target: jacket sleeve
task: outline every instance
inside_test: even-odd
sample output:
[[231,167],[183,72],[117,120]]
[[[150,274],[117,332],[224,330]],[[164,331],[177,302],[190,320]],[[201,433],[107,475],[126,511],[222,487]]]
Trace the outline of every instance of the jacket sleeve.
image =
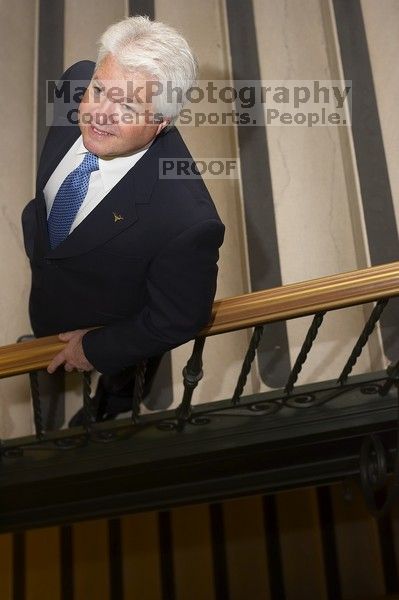
[[136,316],[87,332],[82,339],[84,354],[98,371],[108,374],[115,373],[144,359],[161,354],[194,338],[197,334],[209,321],[216,289],[218,252],[224,237],[224,225],[215,218],[197,223],[185,230],[167,244],[151,262],[146,280],[147,302],[143,309]]

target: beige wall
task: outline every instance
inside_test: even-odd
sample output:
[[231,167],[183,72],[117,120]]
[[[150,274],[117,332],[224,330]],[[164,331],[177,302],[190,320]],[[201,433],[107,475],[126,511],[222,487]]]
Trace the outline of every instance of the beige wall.
[[364,18],[371,63],[377,99],[386,155],[390,181],[394,202],[397,223],[399,223],[399,177],[398,160],[399,138],[399,115],[398,108],[399,86],[399,66],[397,58],[399,53],[399,3],[395,0],[386,0],[377,3],[372,0],[362,0],[361,4]]
[[[362,266],[357,264],[352,233],[350,214],[343,170],[338,128],[326,127],[303,128],[299,127],[268,127],[268,138],[280,257],[283,283],[309,279],[333,273],[353,270]],[[303,11],[303,5],[293,0],[278,4],[270,0],[255,0],[255,21],[258,25],[257,33],[262,79],[291,80],[331,78],[324,41],[325,37],[320,9],[319,0],[307,0],[307,10]],[[363,314],[361,309],[328,314],[318,337],[317,354],[314,358],[310,355],[301,375],[301,383],[321,378],[332,378],[343,364],[351,343],[361,328]],[[296,357],[312,318],[306,318],[287,323],[292,361]],[[359,370],[364,371],[368,364],[367,352],[359,364]],[[273,8],[273,19],[268,18]]]
[[[283,284],[368,266],[369,258],[351,129],[319,127],[313,129],[270,127],[267,132],[279,251]],[[3,0],[0,4],[0,38],[3,50],[0,65],[2,104],[12,95],[14,109],[18,111],[18,124],[8,120],[1,125],[7,143],[0,152],[2,172],[0,183],[0,250],[3,257],[0,266],[3,293],[0,298],[1,344],[12,343],[21,334],[28,332],[27,303],[29,284],[29,269],[24,255],[19,221],[21,209],[33,194],[35,123],[34,93],[21,97],[20,80],[31,90],[35,84],[37,29],[36,0],[23,0],[13,3]],[[331,0],[286,0],[253,0],[259,59],[262,79],[335,79],[342,76],[342,68],[333,15]],[[399,123],[396,107],[398,95],[399,7],[396,0],[362,0],[362,5],[396,215],[399,222],[399,183],[397,156]],[[225,5],[221,0],[194,0],[189,3],[179,0],[155,0],[156,17],[176,27],[186,36],[199,57],[202,78],[230,79],[232,74]],[[250,289],[242,193],[239,180],[206,180],[226,228],[226,235],[219,262],[218,298],[244,293]],[[127,0],[65,0],[64,67],[79,59],[95,59],[97,39],[106,26],[127,14]],[[329,379],[337,375],[363,325],[370,308],[359,307],[327,315],[317,345],[301,375],[301,382]],[[204,359],[204,379],[194,396],[196,402],[228,397],[232,393],[251,332],[239,332],[208,339]],[[3,435],[14,436],[30,430],[31,420],[26,377],[0,381],[1,427]],[[237,131],[228,127],[194,129],[185,127],[182,133],[194,156],[238,157]],[[189,343],[172,352],[175,403],[181,398],[181,371],[193,346]],[[380,367],[381,344],[377,334],[356,367],[356,373]],[[307,318],[288,323],[291,360],[295,358],[311,319]],[[73,377],[69,382],[67,414],[72,414],[81,401]],[[254,371],[245,391],[262,389]]]
[[[27,305],[29,289],[29,266],[24,254],[20,223],[20,214],[24,206],[34,196],[33,175],[35,133],[35,38],[36,4],[35,0],[23,0],[13,3],[2,0],[0,4],[0,28],[1,52],[0,69],[2,118],[1,125],[3,143],[0,148],[0,164],[1,168],[0,187],[0,277],[1,282],[0,307],[0,346],[15,342],[18,336],[29,332]],[[14,437],[26,432],[31,423],[27,377],[0,380],[0,434]]]
[[96,61],[97,51],[97,41],[107,26],[114,22],[121,20],[126,15],[126,4],[125,0],[86,0],[83,2],[80,0],[68,0],[65,2],[64,41],[64,64],[65,68],[78,61],[84,59]]

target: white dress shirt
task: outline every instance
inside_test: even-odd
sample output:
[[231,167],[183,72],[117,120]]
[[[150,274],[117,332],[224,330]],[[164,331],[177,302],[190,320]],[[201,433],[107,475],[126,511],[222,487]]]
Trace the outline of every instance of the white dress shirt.
[[[88,191],[77,213],[70,230],[71,233],[104,198],[110,191],[127,173],[138,161],[145,154],[152,142],[145,147],[130,155],[108,159],[103,159],[99,158],[99,170],[92,172],[90,178]],[[81,135],[65,155],[56,168],[49,179],[44,189],[44,194],[47,210],[47,217],[48,219],[56,195],[62,183],[69,173],[75,169],[84,159],[84,154],[88,152],[83,143]]]

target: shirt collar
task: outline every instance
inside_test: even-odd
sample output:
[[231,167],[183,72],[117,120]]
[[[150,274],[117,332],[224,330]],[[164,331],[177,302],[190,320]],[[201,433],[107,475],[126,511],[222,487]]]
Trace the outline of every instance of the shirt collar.
[[[155,140],[151,140],[151,142],[144,147],[127,156],[121,156],[106,160],[99,158],[99,170],[102,182],[107,194],[120,180],[140,159],[147,151],[153,142]],[[77,143],[76,154],[80,156],[88,152],[83,143],[82,136],[79,136]]]

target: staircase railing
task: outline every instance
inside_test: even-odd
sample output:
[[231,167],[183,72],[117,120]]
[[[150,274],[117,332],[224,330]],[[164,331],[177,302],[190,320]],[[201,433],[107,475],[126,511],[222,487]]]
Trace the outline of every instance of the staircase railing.
[[[215,301],[210,321],[198,337],[214,335],[265,324],[276,321],[280,321],[360,304],[388,299],[399,294],[399,261],[387,264],[286,285],[281,287],[245,294]],[[46,368],[53,358],[65,345],[56,335],[26,342],[22,345],[16,344],[0,347],[0,378],[7,377]]]
[[[183,371],[184,394],[180,404],[174,411],[161,411],[153,415],[140,415],[140,409],[146,365],[144,361],[136,367],[136,380],[130,419],[111,424],[95,423],[91,410],[91,385],[89,372],[83,374],[83,403],[85,419],[83,429],[54,432],[46,432],[43,423],[37,372],[46,368],[53,358],[65,345],[56,336],[36,339],[0,348],[0,378],[30,373],[35,429],[35,436],[16,440],[3,440],[0,447],[3,460],[14,459],[30,451],[49,448],[72,449],[93,442],[111,442],[127,436],[133,429],[152,426],[164,431],[183,431],[188,425],[207,424],[213,414],[237,414],[238,409],[267,417],[287,408],[318,408],[359,385],[350,378],[351,372],[390,299],[399,295],[399,262],[387,264],[325,277],[219,300],[214,303],[211,320],[194,341],[193,351]],[[336,381],[325,386],[318,385],[314,392],[304,393],[303,389],[298,390],[296,386],[300,373],[317,336],[326,312],[367,303],[376,303]],[[314,316],[283,390],[261,393],[257,399],[242,396],[265,327],[269,323],[307,316]],[[232,396],[229,400],[193,406],[192,401],[194,391],[202,377],[202,356],[207,337],[246,328],[254,328]],[[389,508],[399,489],[399,460],[397,454],[391,469],[391,462],[377,434],[364,437],[360,453],[360,472],[363,489],[371,511],[377,516]],[[391,397],[396,387],[399,395],[399,363],[389,365],[388,371],[361,378],[362,391],[367,388],[382,398]],[[394,483],[381,501],[378,491],[386,481],[389,470],[394,472]]]

